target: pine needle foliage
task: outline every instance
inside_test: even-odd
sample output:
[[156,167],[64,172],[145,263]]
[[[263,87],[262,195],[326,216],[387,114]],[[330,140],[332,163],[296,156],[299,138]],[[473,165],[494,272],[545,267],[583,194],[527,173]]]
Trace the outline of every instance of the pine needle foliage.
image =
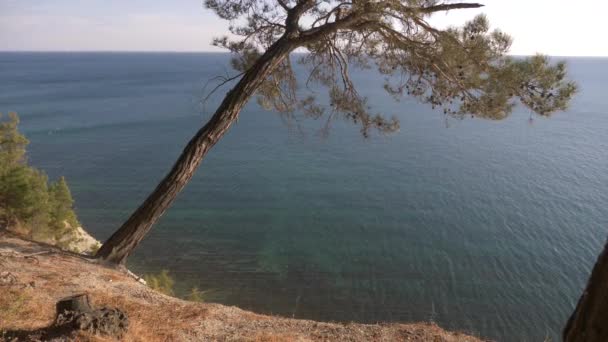
[[63,177],[56,182],[49,183],[45,173],[32,167],[27,164],[26,149],[29,142],[18,130],[19,118],[16,113],[10,113],[4,121],[0,113],[0,228],[5,227],[25,232],[34,239],[68,246],[70,242],[69,238],[71,231],[80,225],[73,209],[73,200],[68,185]]
[[[368,103],[368,99],[359,93],[351,75],[355,69],[376,69],[384,78],[384,89],[397,100],[404,96],[413,97],[441,111],[447,116],[462,118],[467,115],[490,119],[502,119],[509,115],[518,101],[538,115],[547,116],[556,111],[565,109],[576,90],[576,85],[567,79],[565,62],[552,63],[548,57],[541,55],[525,58],[515,58],[507,55],[512,42],[511,37],[499,30],[490,30],[490,24],[484,15],[477,16],[463,26],[440,29],[432,26],[428,20],[433,14],[459,9],[483,7],[476,3],[425,0],[206,0],[205,5],[220,17],[231,22],[230,29],[231,35],[214,39],[214,45],[228,49],[233,55],[231,67],[244,74],[266,51],[283,40],[293,46],[292,51],[307,52],[294,60],[308,68],[306,79],[297,80],[292,58],[284,58],[257,90],[258,102],[266,108],[275,110],[293,119],[296,112],[315,118],[325,117],[329,121],[336,117],[342,117],[360,126],[363,135],[367,137],[373,128],[381,132],[392,132],[400,128],[397,117],[387,118],[386,113],[374,113]],[[311,91],[313,83],[325,89],[322,94],[329,94],[329,101],[319,101],[319,87]]]

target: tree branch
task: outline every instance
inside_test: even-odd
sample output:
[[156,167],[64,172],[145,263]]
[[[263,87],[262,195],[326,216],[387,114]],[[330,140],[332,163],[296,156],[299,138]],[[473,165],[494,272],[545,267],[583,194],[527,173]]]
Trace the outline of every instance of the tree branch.
[[360,13],[356,12],[352,12],[341,20],[335,21],[318,27],[312,28],[301,33],[300,38],[300,44],[306,44],[307,42],[314,41],[319,38],[336,32],[341,29],[347,28],[351,25],[355,24],[365,16]]
[[289,9],[287,17],[285,23],[286,28],[286,32],[288,35],[297,34],[299,27],[299,20],[301,16],[315,5],[315,0],[302,0],[297,2],[297,5],[290,9]]
[[210,97],[220,88],[224,85],[242,76],[245,72],[242,72],[238,74],[231,77],[229,77],[217,76],[207,81],[203,88],[204,90],[210,82],[214,80],[219,79],[222,81],[212,89],[205,97],[202,102],[204,105]]
[[479,8],[484,6],[483,4],[475,3],[455,3],[451,4],[444,4],[427,7],[423,7],[415,9],[419,12],[424,13],[431,13],[443,11],[448,11],[454,9],[464,9]]
[[289,11],[290,9],[287,5],[285,1],[283,0],[277,0],[278,3],[285,11]]

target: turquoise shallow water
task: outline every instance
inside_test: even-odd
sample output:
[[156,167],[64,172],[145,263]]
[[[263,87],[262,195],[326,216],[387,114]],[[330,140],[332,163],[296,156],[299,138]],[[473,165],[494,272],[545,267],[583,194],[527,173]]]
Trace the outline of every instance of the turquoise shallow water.
[[[489,338],[508,341],[537,341],[558,336],[582,289],[592,265],[606,236],[608,217],[608,102],[603,91],[608,75],[608,59],[568,59],[572,76],[582,87],[569,112],[529,122],[530,113],[520,110],[501,123],[474,119],[445,121],[440,113],[411,101],[395,103],[383,95],[375,76],[356,75],[375,108],[402,119],[400,133],[363,139],[356,128],[338,120],[327,138],[316,134],[322,122],[304,121],[299,128],[286,126],[276,115],[249,104],[234,127],[205,160],[193,181],[131,259],[130,267],[142,273],[170,269],[184,291],[193,286],[210,290],[210,300],[239,306],[260,312],[334,321],[434,321],[447,328],[467,331]],[[0,112],[18,111],[22,118],[22,129],[30,139],[30,161],[53,177],[65,174],[72,188],[81,222],[98,238],[107,238],[148,193],[171,165],[185,143],[206,118],[217,97],[204,107],[199,103],[206,79],[225,71],[226,55],[206,54],[0,53]]]

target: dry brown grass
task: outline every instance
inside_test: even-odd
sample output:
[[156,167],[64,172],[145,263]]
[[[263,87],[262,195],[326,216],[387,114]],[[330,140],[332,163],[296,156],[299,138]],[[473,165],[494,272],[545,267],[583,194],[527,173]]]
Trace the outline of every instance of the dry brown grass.
[[179,339],[179,335],[194,329],[194,322],[204,319],[207,314],[207,309],[198,305],[193,305],[189,303],[173,303],[173,305],[153,305],[140,301],[135,301],[127,296],[123,295],[109,295],[104,292],[93,292],[89,294],[93,300],[93,305],[100,306],[117,307],[126,312],[129,318],[129,332],[125,340],[128,341],[173,341]]
[[9,288],[2,292],[2,296],[0,296],[0,322],[11,322],[18,321],[20,317],[27,317],[33,315],[35,309],[27,304],[31,301],[30,295],[22,291]]
[[263,333],[259,333],[254,336],[252,340],[254,342],[296,342],[297,338],[292,335],[288,334],[281,334]]
[[39,296],[32,288],[20,288],[0,287],[0,331],[11,329],[34,329],[49,324],[54,318],[54,303],[47,300],[44,296]]

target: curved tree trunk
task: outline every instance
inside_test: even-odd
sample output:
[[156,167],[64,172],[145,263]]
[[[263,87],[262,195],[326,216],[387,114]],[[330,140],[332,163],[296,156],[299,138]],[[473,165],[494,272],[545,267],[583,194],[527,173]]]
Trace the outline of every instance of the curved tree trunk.
[[563,331],[563,340],[567,342],[603,342],[608,341],[608,240],[593,269],[585,290],[580,298],[576,308]]
[[148,232],[153,225],[173,202],[179,193],[191,178],[206,154],[225,133],[236,119],[240,111],[263,81],[296,46],[288,38],[284,37],[274,43],[243,76],[240,80],[226,95],[224,99],[210,120],[196,134],[186,146],[171,170],[142,204],[129,218],[101,247],[96,254],[96,258],[103,260],[109,263],[122,264]]

